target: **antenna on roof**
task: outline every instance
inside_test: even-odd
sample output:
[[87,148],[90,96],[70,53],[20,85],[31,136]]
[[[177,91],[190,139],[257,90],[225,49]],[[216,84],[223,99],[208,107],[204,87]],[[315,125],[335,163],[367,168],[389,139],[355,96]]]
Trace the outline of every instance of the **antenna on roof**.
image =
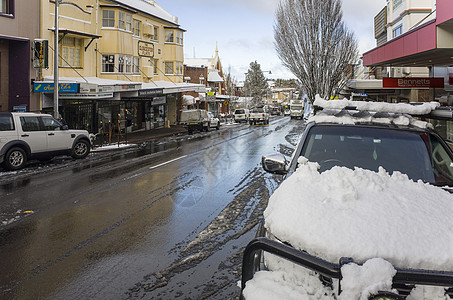
[[195,47],[193,47],[193,58],[196,58],[195,51]]

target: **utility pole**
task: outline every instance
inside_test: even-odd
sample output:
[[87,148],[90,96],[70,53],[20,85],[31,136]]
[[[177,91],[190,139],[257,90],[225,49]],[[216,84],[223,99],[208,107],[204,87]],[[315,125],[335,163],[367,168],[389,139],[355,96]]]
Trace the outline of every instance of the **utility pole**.
[[59,117],[59,106],[58,102],[59,82],[58,68],[59,60],[59,4],[60,0],[55,0],[55,28],[54,35],[55,33],[54,40],[54,102],[53,100],[54,108],[54,117],[57,118]]

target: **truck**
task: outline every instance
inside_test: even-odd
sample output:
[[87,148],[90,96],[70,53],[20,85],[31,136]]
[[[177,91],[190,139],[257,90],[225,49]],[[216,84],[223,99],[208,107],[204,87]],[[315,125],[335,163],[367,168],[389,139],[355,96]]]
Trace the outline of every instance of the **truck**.
[[264,107],[258,107],[251,109],[251,110],[249,114],[249,124],[252,125],[256,125],[257,123],[268,124],[269,124],[269,115],[267,111],[266,111]]
[[209,131],[210,127],[214,127],[218,130],[220,126],[219,119],[214,117],[214,116],[209,114],[208,111],[201,109],[194,109],[190,110],[185,110],[181,111],[181,115],[180,124],[187,128],[189,134],[191,134],[195,131]]
[[290,103],[290,115],[291,119],[295,118],[302,119],[304,114],[304,100],[291,100]]

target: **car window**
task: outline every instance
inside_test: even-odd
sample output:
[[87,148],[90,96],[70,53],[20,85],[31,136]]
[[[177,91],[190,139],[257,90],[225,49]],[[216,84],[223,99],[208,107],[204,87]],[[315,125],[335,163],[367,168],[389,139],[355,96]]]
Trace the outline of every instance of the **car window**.
[[62,125],[61,123],[54,119],[49,117],[44,117],[42,118],[45,128],[45,130],[48,131],[60,130]]
[[243,114],[246,112],[243,110],[235,110],[235,114]]
[[40,131],[41,129],[39,121],[39,117],[35,116],[32,116],[28,117],[20,117],[20,121],[21,123],[22,129],[24,132],[33,131]]
[[436,176],[436,182],[441,185],[446,184],[453,182],[453,165],[452,159],[449,155],[447,151],[442,145],[442,144],[436,137],[432,136],[431,138],[432,156],[432,162],[435,178]]
[[13,119],[11,115],[6,115],[8,116],[0,116],[0,131],[10,131],[15,130],[14,125]]
[[[430,135],[425,133],[397,130],[360,127],[336,126],[314,126],[309,132],[301,154],[311,161],[319,163],[321,172],[336,166],[345,166],[351,168],[357,167],[377,171],[381,165],[389,174],[398,171],[407,174],[413,181],[421,180],[432,183],[448,182],[449,185],[453,185],[451,165],[451,158],[439,142],[437,146],[433,144],[432,156],[429,145]],[[437,160],[442,167],[436,166],[434,155],[438,156]]]

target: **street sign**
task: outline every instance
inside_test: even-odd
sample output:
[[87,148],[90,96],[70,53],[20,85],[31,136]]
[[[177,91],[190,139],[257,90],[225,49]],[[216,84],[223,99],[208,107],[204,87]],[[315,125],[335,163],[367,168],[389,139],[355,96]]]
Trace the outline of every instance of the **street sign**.
[[222,103],[226,106],[230,105],[229,104],[229,101],[227,100],[226,100]]

